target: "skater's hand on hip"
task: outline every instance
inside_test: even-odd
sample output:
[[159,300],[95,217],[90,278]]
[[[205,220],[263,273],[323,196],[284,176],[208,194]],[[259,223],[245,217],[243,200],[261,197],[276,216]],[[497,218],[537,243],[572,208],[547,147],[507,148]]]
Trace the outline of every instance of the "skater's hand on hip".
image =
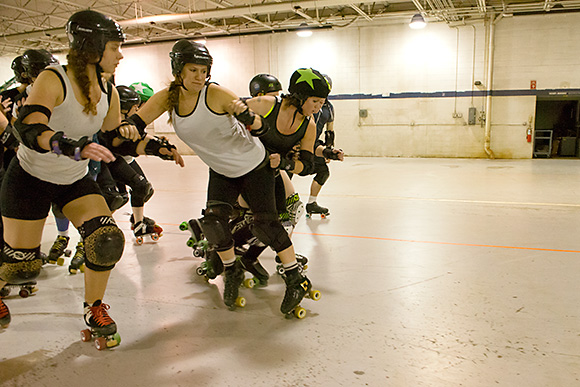
[[101,161],[109,163],[115,160],[114,156],[109,149],[97,143],[89,143],[82,149],[81,154],[82,159],[90,159],[96,161]]
[[280,154],[274,153],[276,154],[270,154],[269,159],[271,168],[275,169],[279,167],[281,161],[281,157]]

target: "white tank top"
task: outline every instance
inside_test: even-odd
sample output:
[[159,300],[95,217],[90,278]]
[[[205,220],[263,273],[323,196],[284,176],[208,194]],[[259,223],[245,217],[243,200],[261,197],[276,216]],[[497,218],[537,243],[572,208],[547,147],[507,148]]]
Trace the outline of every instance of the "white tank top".
[[234,178],[242,176],[253,170],[264,161],[266,154],[265,148],[258,138],[252,136],[246,128],[232,116],[226,113],[218,114],[212,111],[207,105],[206,95],[208,86],[206,84],[199,94],[198,100],[192,113],[186,116],[179,115],[173,110],[172,115],[172,121],[177,136],[183,141],[214,171],[227,177]]
[[[99,131],[107,114],[109,106],[106,92],[102,92],[101,97],[97,105],[97,115],[83,113],[83,107],[76,99],[69,79],[62,65],[48,66],[54,69],[63,77],[65,89],[65,98],[63,103],[53,109],[48,125],[53,131],[63,131],[66,136],[72,139],[77,140],[84,136],[88,136],[90,140],[93,135]],[[57,155],[51,152],[45,153],[39,153],[21,144],[17,153],[18,158],[23,169],[31,175],[48,182],[61,185],[71,184],[85,176],[88,172],[89,159],[77,161],[63,155]]]

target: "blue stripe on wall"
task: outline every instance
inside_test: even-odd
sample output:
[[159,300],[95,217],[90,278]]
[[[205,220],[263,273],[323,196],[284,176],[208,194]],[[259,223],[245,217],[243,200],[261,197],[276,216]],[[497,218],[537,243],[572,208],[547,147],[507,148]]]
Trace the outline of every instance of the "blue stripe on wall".
[[[361,93],[355,94],[348,94],[330,95],[327,99],[334,100],[357,100],[380,99],[392,99],[415,98],[442,98],[465,97],[486,97],[488,92],[484,90],[475,90],[473,91],[453,91],[431,92],[428,93],[418,92],[389,93],[385,94],[365,94]],[[490,95],[495,96],[563,96],[561,97],[571,96],[580,97],[580,89],[553,89],[535,90],[521,89],[519,90],[492,90]]]

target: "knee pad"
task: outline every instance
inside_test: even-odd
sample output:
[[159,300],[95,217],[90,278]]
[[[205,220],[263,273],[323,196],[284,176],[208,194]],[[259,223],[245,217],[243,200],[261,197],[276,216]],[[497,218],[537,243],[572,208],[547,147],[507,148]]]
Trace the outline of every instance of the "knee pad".
[[40,246],[32,249],[14,249],[5,242],[0,253],[0,279],[11,284],[19,284],[29,282],[35,280],[40,273],[42,265],[42,260],[40,256]]
[[273,248],[277,253],[284,250],[292,245],[288,234],[278,219],[275,214],[265,213],[254,213],[254,221],[251,227],[252,233],[263,243]]
[[101,188],[102,195],[105,199],[110,211],[115,211],[120,208],[124,206],[129,200],[128,195],[124,195],[120,193],[113,187],[107,187],[105,188]]
[[315,181],[321,186],[325,184],[325,183],[328,179],[330,175],[330,171],[327,165],[325,164],[320,166],[317,170],[317,174],[315,175],[314,180]]
[[233,208],[230,204],[221,202],[217,203],[208,203],[208,206],[204,212],[204,216],[199,221],[201,227],[207,241],[214,246],[216,251],[225,251],[233,247],[234,243],[232,233],[229,224],[229,218]]
[[145,179],[142,175],[136,175],[129,185],[131,189],[131,203],[133,207],[141,207],[153,196],[154,192],[153,187],[149,181]]
[[286,199],[286,209],[289,215],[289,220],[293,226],[295,226],[304,213],[304,204],[300,200],[299,193],[294,193]]
[[99,216],[87,221],[80,226],[78,230],[83,240],[86,257],[85,263],[88,268],[95,271],[107,271],[113,269],[115,265],[120,259],[122,255],[125,241],[123,232],[119,229],[112,217],[108,216]]

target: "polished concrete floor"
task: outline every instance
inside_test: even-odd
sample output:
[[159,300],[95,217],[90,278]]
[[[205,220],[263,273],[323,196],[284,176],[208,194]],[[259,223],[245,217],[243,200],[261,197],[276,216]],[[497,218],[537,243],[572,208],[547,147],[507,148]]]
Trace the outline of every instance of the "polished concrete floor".
[[[310,258],[308,275],[323,295],[320,301],[303,300],[307,318],[287,320],[278,311],[284,290],[281,278],[273,273],[269,286],[261,289],[240,289],[248,302],[246,308],[229,312],[221,301],[222,279],[207,283],[194,273],[201,260],[185,245],[188,235],[177,228],[180,222],[199,215],[205,201],[207,170],[197,157],[188,156],[185,170],[152,157],[139,159],[156,191],[145,211],[166,229],[161,240],[137,246],[131,237],[126,206],[114,215],[127,237],[124,257],[112,274],[106,297],[122,338],[120,347],[98,352],[91,343],[81,343],[83,274],[69,275],[65,267],[45,266],[35,296],[24,299],[14,295],[5,300],[12,312],[12,324],[0,333],[0,382],[2,386],[510,386],[580,386],[580,160],[492,160],[351,158],[331,164],[332,174],[318,201],[332,210],[330,218],[301,219],[294,236],[296,251]],[[47,252],[56,234],[54,220],[48,219],[42,247]],[[310,179],[298,177],[293,182],[306,202]],[[275,272],[274,254],[267,250],[261,260],[271,273]],[[78,236],[72,229],[72,249]]]

